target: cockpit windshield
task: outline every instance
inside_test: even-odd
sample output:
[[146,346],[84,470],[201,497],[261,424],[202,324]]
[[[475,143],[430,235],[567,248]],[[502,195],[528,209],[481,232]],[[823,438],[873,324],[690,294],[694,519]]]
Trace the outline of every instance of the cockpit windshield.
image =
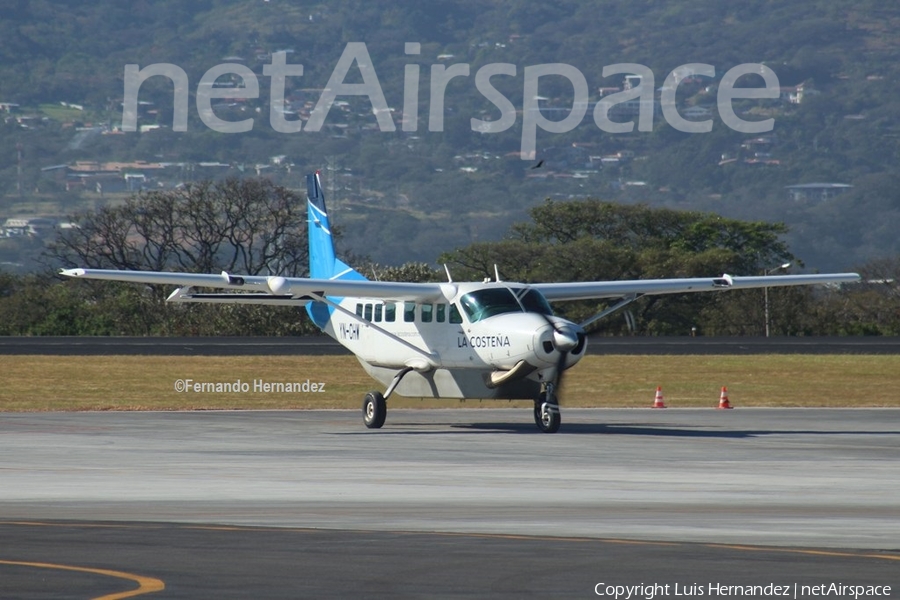
[[500,314],[515,312],[535,312],[546,315],[552,315],[552,310],[544,297],[535,290],[524,288],[511,288],[499,287],[479,290],[463,295],[460,299],[460,304],[468,319],[472,323]]
[[545,297],[541,293],[536,290],[527,288],[514,288],[512,289],[523,306],[526,312],[534,312],[545,315],[553,315],[553,311]]

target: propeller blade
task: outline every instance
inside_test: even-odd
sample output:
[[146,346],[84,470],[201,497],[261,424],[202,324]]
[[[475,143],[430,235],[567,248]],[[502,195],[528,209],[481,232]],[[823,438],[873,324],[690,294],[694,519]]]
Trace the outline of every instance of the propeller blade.
[[556,380],[554,383],[554,393],[558,405],[562,405],[562,385],[563,375],[565,368],[565,364],[570,350],[565,351],[560,351],[560,356],[557,363]]

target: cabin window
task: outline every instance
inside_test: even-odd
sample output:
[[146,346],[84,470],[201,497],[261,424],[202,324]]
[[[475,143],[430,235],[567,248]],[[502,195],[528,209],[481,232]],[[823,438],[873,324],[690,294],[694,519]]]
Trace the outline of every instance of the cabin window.
[[374,322],[381,322],[382,320],[383,308],[383,304],[376,304],[374,307]]
[[446,304],[436,304],[435,321],[441,323],[445,322],[446,312]]
[[404,302],[404,322],[415,322],[415,315],[416,303],[409,301]]
[[384,322],[395,322],[396,318],[396,304],[392,302],[385,305],[384,312]]
[[433,304],[422,304],[421,307],[421,321],[424,323],[428,323],[432,322],[433,318]]
[[372,321],[373,311],[373,305],[371,304],[366,304],[365,307],[364,318],[365,320],[370,322]]
[[355,312],[358,317],[362,317],[363,315],[363,306],[361,303],[357,303],[355,308]]
[[456,304],[451,304],[450,306],[449,323],[454,324],[461,324],[463,321],[460,313],[458,308]]

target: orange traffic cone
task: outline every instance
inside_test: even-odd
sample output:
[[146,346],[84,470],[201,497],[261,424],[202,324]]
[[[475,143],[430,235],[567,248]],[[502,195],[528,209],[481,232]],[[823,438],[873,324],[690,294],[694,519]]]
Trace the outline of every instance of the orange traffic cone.
[[666,405],[664,404],[663,397],[661,390],[661,387],[658,386],[656,390],[655,399],[652,408],[666,408]]
[[727,393],[727,389],[724,385],[721,391],[718,409],[730,409],[734,408],[730,405],[729,399]]

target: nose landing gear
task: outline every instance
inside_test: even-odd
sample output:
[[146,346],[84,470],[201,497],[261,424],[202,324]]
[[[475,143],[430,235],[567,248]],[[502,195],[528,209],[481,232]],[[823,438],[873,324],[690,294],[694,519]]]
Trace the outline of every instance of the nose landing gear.
[[539,430],[545,433],[554,433],[559,430],[561,423],[561,416],[558,401],[554,393],[551,385],[547,385],[545,391],[542,391],[534,403],[534,419]]

